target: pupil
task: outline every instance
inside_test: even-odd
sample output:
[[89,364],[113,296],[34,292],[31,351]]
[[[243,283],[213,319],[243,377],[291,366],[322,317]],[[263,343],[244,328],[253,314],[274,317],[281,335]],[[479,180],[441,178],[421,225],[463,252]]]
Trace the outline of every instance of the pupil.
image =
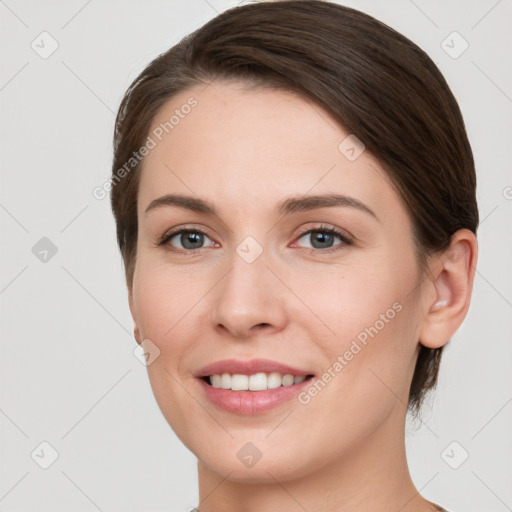
[[[316,235],[313,236],[313,242],[312,244],[314,248],[325,248],[325,245],[321,245],[323,244],[327,244],[327,246],[330,246],[330,242],[332,242],[333,236],[332,234],[323,232],[316,232]],[[320,246],[315,245],[318,243]]]
[[200,233],[188,232],[190,233],[183,233],[181,236],[181,243],[185,249],[191,249],[200,248],[202,244],[204,235]]

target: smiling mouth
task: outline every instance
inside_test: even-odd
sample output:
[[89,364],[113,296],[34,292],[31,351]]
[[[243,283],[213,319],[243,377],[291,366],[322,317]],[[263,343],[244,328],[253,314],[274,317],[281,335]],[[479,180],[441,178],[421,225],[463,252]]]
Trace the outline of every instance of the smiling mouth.
[[250,375],[242,374],[233,374],[225,373],[201,377],[207,384],[215,388],[237,391],[263,391],[275,389],[282,387],[289,387],[303,382],[303,381],[311,379],[314,375],[311,374],[299,376],[295,376],[291,374],[283,374],[276,372],[270,372],[268,373],[261,372]]

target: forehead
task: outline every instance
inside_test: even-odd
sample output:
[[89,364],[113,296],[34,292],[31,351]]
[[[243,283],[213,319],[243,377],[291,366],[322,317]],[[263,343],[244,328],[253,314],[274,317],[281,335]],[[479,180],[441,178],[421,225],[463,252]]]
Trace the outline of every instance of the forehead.
[[265,199],[270,203],[274,203],[285,195],[315,193],[330,191],[347,193],[375,203],[398,200],[389,178],[372,156],[365,151],[355,160],[347,158],[346,146],[352,144],[357,152],[361,150],[351,135],[326,111],[316,104],[291,92],[273,89],[249,88],[243,83],[214,81],[211,85],[187,89],[170,99],[159,111],[152,124],[149,135],[156,145],[144,159],[140,184],[139,209],[145,208],[150,201],[164,193],[179,192],[211,198],[225,198],[246,206],[250,204],[262,206]]
[[[306,155],[308,151],[336,153],[337,149],[336,141],[343,132],[331,116],[314,103],[289,91],[250,86],[244,83],[236,82],[214,81],[208,86],[196,87],[183,91],[168,101],[158,113],[152,125],[151,132],[163,130],[160,149],[171,149],[184,142],[196,144],[196,148],[199,153],[204,145],[210,154],[213,150],[217,160],[222,154],[227,158],[235,155],[235,151],[244,151],[246,158],[258,154],[258,161],[270,160],[279,154],[286,154],[290,160],[295,160]],[[231,151],[226,152],[226,147],[231,147]],[[217,144],[222,146],[216,151]],[[190,103],[195,105],[189,108]]]

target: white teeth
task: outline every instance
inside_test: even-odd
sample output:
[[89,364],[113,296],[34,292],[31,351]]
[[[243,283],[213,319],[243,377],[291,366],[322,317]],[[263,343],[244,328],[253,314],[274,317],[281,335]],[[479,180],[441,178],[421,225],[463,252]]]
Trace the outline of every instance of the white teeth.
[[277,372],[266,373],[260,372],[249,376],[241,374],[231,374],[225,373],[221,375],[210,375],[210,381],[211,385],[216,388],[229,389],[239,391],[249,390],[254,391],[259,391],[278,388],[282,386],[288,386],[303,382],[307,376],[294,376],[290,374],[283,375]]
[[294,376],[289,374],[287,374],[282,377],[282,382],[283,386],[287,386],[295,384],[294,383]]
[[235,374],[231,376],[231,389],[234,390],[248,390],[249,379],[248,375],[239,374]]
[[226,373],[221,375],[221,383],[220,387],[224,389],[231,389],[231,375]]
[[258,391],[267,389],[267,376],[263,373],[258,373],[249,376],[248,383],[248,389],[254,391]]
[[267,387],[268,389],[272,389],[279,388],[282,384],[281,374],[276,372],[272,372],[274,373],[270,373],[267,377]]

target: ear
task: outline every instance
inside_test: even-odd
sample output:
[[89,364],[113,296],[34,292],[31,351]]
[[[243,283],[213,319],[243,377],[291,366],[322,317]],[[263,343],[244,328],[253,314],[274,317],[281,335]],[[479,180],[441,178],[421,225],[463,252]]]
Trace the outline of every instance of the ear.
[[131,314],[134,324],[134,337],[138,344],[140,345],[142,341],[142,337],[141,337],[139,328],[137,322],[135,312],[135,308],[133,298],[133,290],[131,286],[128,289],[128,296],[129,306]]
[[431,274],[429,280],[430,289],[428,295],[427,311],[421,327],[419,339],[420,343],[429,348],[438,348],[443,346],[450,340],[462,323],[469,308],[475,273],[478,253],[478,248],[475,235],[469,229],[461,229],[452,236],[450,246],[433,260]]

